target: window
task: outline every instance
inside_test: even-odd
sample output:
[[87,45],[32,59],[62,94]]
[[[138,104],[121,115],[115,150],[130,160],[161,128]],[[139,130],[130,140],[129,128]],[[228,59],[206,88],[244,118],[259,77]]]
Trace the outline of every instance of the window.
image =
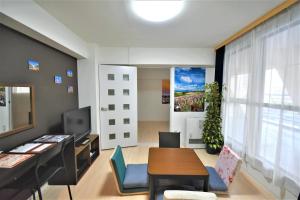
[[109,112],[110,111],[114,111],[115,109],[115,104],[109,104],[108,107]]
[[113,74],[108,74],[108,80],[115,80],[115,75]]
[[224,92],[223,113],[223,131],[225,139],[225,143],[231,145],[234,150],[240,153],[247,163],[259,170],[267,177],[274,180],[280,186],[284,186],[288,189],[293,187],[300,186],[300,175],[299,171],[300,167],[299,157],[300,153],[300,91],[299,87],[300,79],[300,4],[296,4],[295,6],[275,17],[227,46],[226,47],[224,65],[224,82],[228,89]]
[[130,132],[124,132],[124,138],[130,138]]
[[109,119],[109,125],[115,125],[115,119]]
[[110,96],[114,96],[115,94],[115,90],[113,89],[108,89],[108,95]]
[[129,96],[129,89],[123,89],[123,95],[125,96]]
[[115,133],[111,133],[110,135],[109,133],[109,140],[115,140],[116,138],[116,134]]
[[123,74],[123,80],[125,81],[129,81],[129,74]]
[[130,124],[130,119],[128,118],[124,118],[123,121],[124,124]]
[[123,110],[129,110],[130,109],[130,105],[128,104],[123,104]]
[[15,93],[29,94],[30,92],[30,87],[12,87],[12,92]]
[[[299,59],[290,59],[290,55],[294,55],[295,51],[300,51],[300,39],[294,38],[292,42],[289,42],[290,35],[294,35],[295,30],[300,29],[300,24],[289,28],[285,28],[267,35],[264,40],[264,50],[263,61],[265,70],[264,75],[263,104],[262,111],[261,134],[260,145],[265,148],[260,148],[259,155],[259,159],[266,163],[267,167],[273,169],[276,164],[278,157],[280,157],[280,162],[279,166],[281,170],[293,177],[292,172],[296,173],[295,165],[289,164],[294,162],[294,152],[300,152],[300,128],[300,106],[296,102],[299,97],[299,93],[295,87],[297,88],[295,76],[300,76],[300,64]],[[276,154],[276,149],[280,149],[282,156]]]

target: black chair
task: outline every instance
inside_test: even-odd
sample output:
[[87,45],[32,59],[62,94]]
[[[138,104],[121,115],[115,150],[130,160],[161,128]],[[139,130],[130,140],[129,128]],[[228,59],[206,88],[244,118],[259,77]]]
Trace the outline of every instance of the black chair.
[[159,132],[159,147],[162,148],[180,148],[180,132]]
[[[4,188],[11,188],[21,190],[30,190],[34,200],[35,200],[35,192],[38,191],[39,200],[43,200],[42,199],[41,187],[58,172],[61,170],[66,170],[65,160],[64,156],[65,142],[61,143],[56,145],[58,146],[39,155],[39,157],[37,161],[36,166],[33,170],[31,170],[26,174],[19,179]],[[69,184],[68,186],[67,184],[70,200],[72,200],[72,196]]]
[[[58,147],[56,151],[49,152],[48,155],[43,155],[42,156],[38,163],[35,171],[35,175],[37,183],[37,189],[39,197],[40,200],[42,200],[42,194],[40,188],[40,187],[46,183],[57,173],[62,170],[66,170],[66,167],[64,154],[65,146],[65,142],[62,143],[57,145],[61,145],[62,146]],[[71,192],[70,187],[68,184],[67,186],[70,200],[72,200],[72,196]],[[49,160],[47,157],[51,158],[55,153],[59,153],[56,157]]]

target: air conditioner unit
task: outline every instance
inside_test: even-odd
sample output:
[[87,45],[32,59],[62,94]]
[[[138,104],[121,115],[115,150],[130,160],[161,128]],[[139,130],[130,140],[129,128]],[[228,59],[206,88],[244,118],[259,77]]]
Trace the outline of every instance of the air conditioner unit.
[[205,148],[205,144],[204,144],[202,139],[203,133],[203,127],[204,119],[202,118],[187,118],[186,121],[186,147],[191,148]]

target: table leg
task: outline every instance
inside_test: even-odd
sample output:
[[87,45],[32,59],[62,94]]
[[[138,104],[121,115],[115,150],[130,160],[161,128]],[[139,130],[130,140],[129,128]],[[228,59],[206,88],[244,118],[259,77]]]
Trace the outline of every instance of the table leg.
[[150,186],[149,191],[150,189],[149,194],[149,199],[151,200],[155,200],[155,176],[150,176],[152,175],[149,176],[150,182]]
[[203,187],[204,192],[208,192],[209,186],[208,185],[209,177],[208,176],[204,178],[204,189]]

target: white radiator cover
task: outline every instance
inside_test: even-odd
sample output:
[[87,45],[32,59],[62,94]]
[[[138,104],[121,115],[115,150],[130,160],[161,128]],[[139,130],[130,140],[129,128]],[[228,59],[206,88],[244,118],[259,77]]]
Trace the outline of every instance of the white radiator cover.
[[204,119],[202,118],[187,118],[186,121],[186,143],[186,147],[191,148],[205,148],[205,145],[202,140],[203,132],[203,127]]

